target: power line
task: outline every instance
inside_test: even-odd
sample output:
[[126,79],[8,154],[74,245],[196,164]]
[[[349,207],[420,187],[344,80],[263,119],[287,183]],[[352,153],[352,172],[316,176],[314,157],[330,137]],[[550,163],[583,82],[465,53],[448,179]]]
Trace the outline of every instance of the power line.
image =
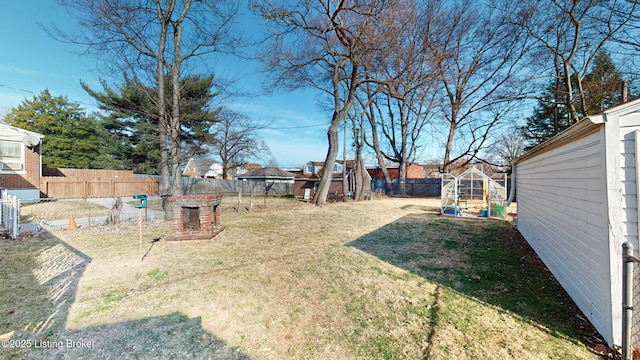
[[[20,91],[32,94],[37,94],[36,92],[29,90],[10,86],[6,85],[0,83],[0,87],[6,88],[8,89]],[[75,103],[90,106],[95,106],[95,104],[92,104],[81,101],[70,99],[67,95],[62,96],[64,97],[68,100]]]
[[[281,130],[300,129],[311,128],[323,126],[328,125],[325,123],[318,123],[320,124],[306,125],[301,126],[279,127],[267,127],[261,129],[263,130]],[[7,88],[7,89],[16,90],[32,94],[36,94],[36,92],[29,90],[10,86],[6,85],[0,83],[0,87]],[[73,102],[80,104],[91,106],[95,106],[95,104],[89,104],[78,100],[70,99],[67,96],[67,99]]]
[[13,87],[2,84],[0,84],[0,87],[9,88],[7,89],[17,90],[29,93],[35,94],[35,92],[28,90],[20,88]]
[[267,130],[278,130],[297,129],[311,128],[314,127],[325,126],[328,124],[324,123],[320,123],[320,124],[309,125],[301,126],[283,127],[279,127],[275,128],[269,127],[262,128],[262,129]]

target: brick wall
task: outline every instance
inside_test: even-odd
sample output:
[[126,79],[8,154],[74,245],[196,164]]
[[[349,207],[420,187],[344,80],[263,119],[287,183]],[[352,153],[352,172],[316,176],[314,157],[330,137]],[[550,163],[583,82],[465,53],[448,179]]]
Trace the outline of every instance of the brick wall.
[[305,189],[310,189],[310,197],[314,197],[314,186],[317,182],[308,181],[305,179],[295,179],[294,186],[294,197],[303,197],[305,192]]
[[[213,238],[224,230],[224,226],[221,225],[221,194],[198,194],[194,195],[174,196],[167,198],[172,207],[172,235],[165,239],[169,241],[196,240],[208,240]],[[186,228],[183,208],[198,209],[199,223],[199,228]]]
[[424,178],[424,170],[423,166],[415,164],[412,164],[407,167],[407,174],[406,179],[411,179]]
[[[417,179],[424,178],[424,167],[420,165],[416,164],[411,164],[407,166],[407,170],[406,179]],[[385,177],[381,169],[367,169],[372,179],[381,179]],[[389,175],[392,179],[399,178],[399,170],[396,166],[396,168],[388,168]]]
[[40,145],[33,148],[25,148],[25,173],[16,173],[12,174],[2,173],[0,175],[0,188],[15,189],[38,189],[40,181]]

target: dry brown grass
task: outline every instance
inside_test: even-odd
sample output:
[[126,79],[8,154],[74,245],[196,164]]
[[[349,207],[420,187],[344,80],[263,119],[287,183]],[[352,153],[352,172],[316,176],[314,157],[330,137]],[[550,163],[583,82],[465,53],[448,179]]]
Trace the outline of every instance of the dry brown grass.
[[[228,207],[235,199],[227,197],[222,221],[227,230],[212,242],[145,243],[145,251],[151,247],[144,261],[140,261],[137,226],[132,224],[59,232],[56,239],[43,240],[39,250],[28,250],[35,258],[46,251],[68,251],[80,257],[66,256],[68,266],[77,276],[63,297],[64,306],[46,297],[50,312],[61,309],[53,318],[45,309],[39,317],[52,317],[50,332],[35,335],[57,341],[70,338],[94,342],[93,350],[65,349],[43,353],[42,349],[14,351],[14,355],[39,358],[43,356],[75,358],[79,356],[115,358],[129,354],[184,358],[323,359],[413,359],[596,358],[574,333],[538,318],[465,290],[468,280],[479,276],[471,261],[471,244],[496,222],[448,220],[436,215],[440,200],[417,199],[386,199],[357,203],[339,203],[318,207],[291,200],[278,199],[278,205],[237,214]],[[17,321],[0,327],[0,336],[18,338],[32,336],[28,329],[32,321]],[[169,235],[169,224],[154,222],[144,226],[144,240]],[[31,274],[46,286],[46,277],[57,276],[51,263],[49,271],[32,269]],[[455,244],[446,241],[452,237],[457,239]],[[21,305],[14,299],[12,309]],[[7,242],[5,249],[17,243]]]

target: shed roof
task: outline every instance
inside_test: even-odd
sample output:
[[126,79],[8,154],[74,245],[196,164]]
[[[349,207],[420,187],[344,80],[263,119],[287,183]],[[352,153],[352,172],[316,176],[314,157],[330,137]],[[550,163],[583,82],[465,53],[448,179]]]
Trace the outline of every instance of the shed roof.
[[602,126],[606,126],[607,121],[607,117],[614,115],[622,115],[640,111],[640,98],[608,109],[602,113],[588,116],[584,118],[575,124],[541,144],[532,149],[522,156],[514,160],[514,164],[525,160],[551,150],[591,134],[599,130]]

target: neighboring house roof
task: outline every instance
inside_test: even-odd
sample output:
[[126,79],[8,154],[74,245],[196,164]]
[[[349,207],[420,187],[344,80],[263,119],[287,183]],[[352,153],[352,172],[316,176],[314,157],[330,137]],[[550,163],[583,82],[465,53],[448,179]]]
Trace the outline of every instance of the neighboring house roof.
[[263,167],[261,166],[263,165],[256,163],[246,163],[245,165],[244,163],[244,168],[248,171],[252,171],[257,170]]
[[[344,160],[336,159],[335,162],[337,164],[344,164],[349,168],[355,166],[356,160]],[[313,164],[314,166],[323,167],[325,166],[325,162],[321,161],[310,161],[306,163],[309,164]]]
[[221,175],[222,171],[220,164],[213,160],[201,158],[190,158],[189,161],[183,170],[183,174],[186,174],[189,169],[189,164],[193,164],[194,169],[200,177],[206,177],[210,176],[213,177]]
[[4,123],[0,123],[0,139],[3,140],[16,141],[23,142],[27,146],[33,146],[39,144],[40,140],[44,137],[44,135],[17,127],[9,125]]
[[[289,171],[294,174],[296,180],[319,181],[325,168],[325,162],[317,161],[310,161],[305,164],[305,166],[309,164],[313,165],[315,169],[314,169],[313,173],[304,173],[304,167],[301,169],[293,169]],[[346,168],[347,176],[352,170],[356,164],[356,160],[345,160],[347,161],[337,159],[336,164],[344,165]],[[332,172],[332,180],[342,180],[343,175],[342,171]]]
[[202,175],[207,172],[208,169],[213,165],[215,161],[208,159],[206,159],[194,158],[193,161],[196,168]]
[[265,167],[267,168],[262,168],[240,175],[236,176],[236,178],[241,179],[271,179],[292,180],[297,176],[290,172],[273,167]]

